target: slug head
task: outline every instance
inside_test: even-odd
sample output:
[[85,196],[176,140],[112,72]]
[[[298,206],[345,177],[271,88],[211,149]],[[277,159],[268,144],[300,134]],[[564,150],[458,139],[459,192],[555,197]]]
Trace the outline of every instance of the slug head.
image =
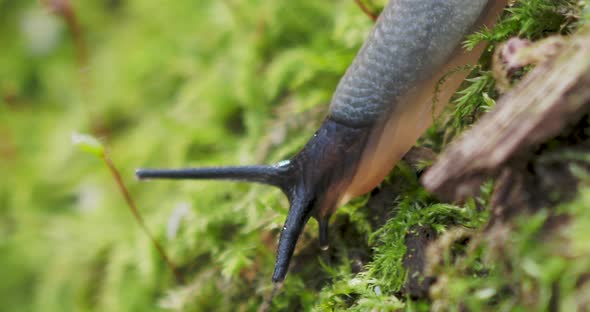
[[327,118],[319,129],[301,151],[290,160],[281,162],[277,165],[199,168],[165,170],[157,169],[137,169],[136,174],[139,179],[163,178],[168,179],[222,179],[253,182],[267,184],[280,188],[289,200],[291,206],[280,236],[273,278],[273,283],[281,283],[285,277],[298,239],[307,221],[313,216],[319,223],[319,235],[320,245],[323,250],[328,249],[328,226],[330,217],[334,211],[344,200],[347,188],[355,174],[367,141],[369,128],[355,128],[344,125]]

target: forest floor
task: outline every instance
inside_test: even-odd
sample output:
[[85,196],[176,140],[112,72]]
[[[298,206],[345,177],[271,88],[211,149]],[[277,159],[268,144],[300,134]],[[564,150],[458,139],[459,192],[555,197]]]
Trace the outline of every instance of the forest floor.
[[[276,163],[296,153],[320,124],[336,84],[357,51],[386,0],[363,1],[364,11],[353,0],[247,1],[180,1],[164,6],[144,1],[111,1],[82,2],[58,1],[0,1],[0,172],[4,172],[0,185],[0,305],[8,311],[256,311],[269,296],[277,239],[289,206],[280,192],[264,186],[222,182],[137,182],[133,176],[134,168]],[[590,90],[590,2],[567,0],[516,0],[496,26],[468,36],[466,50],[485,40],[489,45],[478,66],[457,69],[471,73],[446,110],[377,189],[337,210],[330,227],[331,247],[328,252],[319,251],[316,222],[310,222],[301,237],[286,282],[272,300],[271,310],[364,311],[462,311],[584,311],[590,304]],[[106,150],[146,223],[178,269],[183,281],[178,281],[130,213],[120,189],[95,149]],[[89,133],[102,142],[88,154],[71,144],[72,133]]]

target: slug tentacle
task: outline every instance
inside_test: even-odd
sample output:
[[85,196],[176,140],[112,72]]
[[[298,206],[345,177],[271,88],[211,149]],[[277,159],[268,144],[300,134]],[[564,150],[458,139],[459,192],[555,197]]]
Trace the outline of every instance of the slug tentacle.
[[285,173],[288,167],[288,163],[280,163],[276,165],[240,166],[214,167],[189,168],[177,169],[136,169],[136,177],[143,180],[148,179],[215,179],[251,182],[266,184],[278,187],[284,190],[286,186]]
[[278,283],[284,280],[288,270],[289,264],[299,237],[305,225],[311,216],[310,212],[313,207],[314,201],[309,199],[304,195],[297,197],[292,201],[288,216],[281,233],[278,246],[275,267],[272,279],[274,283]]
[[329,222],[331,215],[330,213],[329,215],[323,216],[325,217],[318,218],[319,228],[319,240],[320,248],[325,251],[329,249]]

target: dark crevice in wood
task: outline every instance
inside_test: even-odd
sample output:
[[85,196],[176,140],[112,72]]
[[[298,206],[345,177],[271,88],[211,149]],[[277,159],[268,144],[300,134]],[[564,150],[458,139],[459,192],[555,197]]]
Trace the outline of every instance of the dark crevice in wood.
[[425,271],[426,253],[428,245],[437,239],[437,233],[431,226],[421,226],[417,225],[410,228],[405,238],[406,252],[403,258],[403,265],[406,271],[406,280],[403,289],[404,295],[412,299],[421,299],[428,298],[430,286],[435,282],[435,278],[431,276],[425,276]]

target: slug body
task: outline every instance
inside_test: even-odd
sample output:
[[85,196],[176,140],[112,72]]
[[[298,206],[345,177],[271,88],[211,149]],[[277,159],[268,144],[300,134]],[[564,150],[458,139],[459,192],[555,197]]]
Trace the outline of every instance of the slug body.
[[[328,247],[328,226],[330,217],[336,209],[354,197],[367,193],[377,186],[432,122],[435,87],[444,74],[459,66],[475,63],[484,48],[481,46],[467,53],[460,48],[465,35],[483,26],[492,26],[508,1],[470,0],[392,0],[383,11],[370,35],[340,82],[332,98],[329,115],[304,148],[290,160],[275,165],[162,170],[156,169],[139,169],[136,173],[139,178],[204,179],[227,179],[263,183],[279,187],[288,198],[291,207],[280,237],[273,279],[274,283],[281,283],[285,278],[296,243],[307,221],[313,216],[319,223],[319,239],[322,250]],[[437,97],[438,103],[446,103],[467,74],[457,73],[447,79]],[[434,108],[434,114],[440,112],[442,105]]]

